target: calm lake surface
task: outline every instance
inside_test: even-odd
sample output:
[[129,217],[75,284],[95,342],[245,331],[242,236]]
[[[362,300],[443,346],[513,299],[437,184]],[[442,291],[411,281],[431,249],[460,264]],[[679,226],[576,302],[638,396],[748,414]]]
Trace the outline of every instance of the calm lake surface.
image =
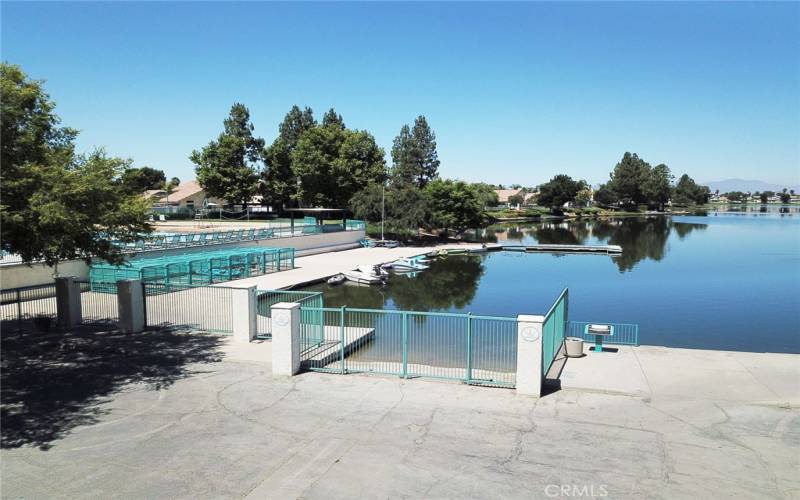
[[624,248],[621,256],[495,252],[477,256],[450,256],[434,261],[430,269],[413,276],[394,275],[384,287],[314,285],[304,290],[324,291],[325,307],[353,307],[458,312],[503,316],[545,313],[564,287],[570,288],[569,318],[577,321],[635,323],[640,325],[640,343],[678,347],[769,352],[800,352],[800,213],[796,207],[780,210],[747,207],[731,211],[719,210],[705,216],[645,217],[604,220],[495,225],[474,235],[483,240],[511,245],[537,243],[614,244]]

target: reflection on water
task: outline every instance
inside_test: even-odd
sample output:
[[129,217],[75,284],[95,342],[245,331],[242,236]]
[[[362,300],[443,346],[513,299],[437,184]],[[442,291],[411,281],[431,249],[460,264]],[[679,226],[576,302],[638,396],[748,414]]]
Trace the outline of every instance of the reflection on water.
[[337,307],[346,306],[362,308],[380,309],[386,306],[396,309],[419,311],[462,309],[472,302],[480,279],[484,272],[483,258],[477,256],[465,256],[461,258],[438,259],[431,270],[417,273],[392,274],[384,287],[359,285],[348,282],[342,285],[334,286],[323,284],[303,288],[308,291],[324,291],[325,307]]
[[800,215],[800,205],[757,204],[749,204],[745,205],[737,204],[731,204],[727,205],[716,205],[705,209],[696,215],[707,215],[711,216],[722,215],[728,215],[732,216],[739,215],[744,215],[761,216],[765,215],[780,216],[787,216]]
[[472,236],[510,246],[540,243],[609,244],[622,246],[622,255],[607,255],[498,252],[469,256],[450,256],[433,262],[430,269],[415,276],[393,276],[385,287],[369,287],[316,285],[310,289],[324,291],[326,307],[348,306],[381,309],[457,312],[513,317],[519,314],[544,314],[564,287],[570,288],[569,317],[574,321],[639,323],[642,344],[764,352],[800,352],[800,216],[781,216],[777,210],[764,215],[752,211],[753,216],[651,217],[507,224],[487,228]]
[[622,255],[612,257],[621,272],[631,271],[640,262],[646,259],[661,261],[666,254],[669,237],[674,232],[681,240],[693,231],[706,229],[707,225],[703,223],[675,221],[667,217],[656,216],[599,220],[579,220],[533,223],[519,223],[491,226],[482,230],[473,231],[468,235],[469,240],[507,244],[566,244],[575,245],[598,244],[619,245],[623,250]]

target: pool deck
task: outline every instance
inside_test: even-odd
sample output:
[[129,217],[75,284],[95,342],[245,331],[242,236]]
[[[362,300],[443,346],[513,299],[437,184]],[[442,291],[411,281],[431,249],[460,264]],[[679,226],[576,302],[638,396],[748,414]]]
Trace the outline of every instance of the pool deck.
[[383,498],[567,498],[582,490],[613,499],[690,498],[782,499],[800,497],[800,355],[697,351],[644,346],[568,360],[563,370],[562,388],[539,399],[518,395],[514,390],[473,387],[457,383],[380,376],[303,373],[293,378],[272,378],[270,342],[239,344],[218,337],[196,333],[66,334],[3,340],[3,448],[0,453],[3,498],[306,498],[310,499]]

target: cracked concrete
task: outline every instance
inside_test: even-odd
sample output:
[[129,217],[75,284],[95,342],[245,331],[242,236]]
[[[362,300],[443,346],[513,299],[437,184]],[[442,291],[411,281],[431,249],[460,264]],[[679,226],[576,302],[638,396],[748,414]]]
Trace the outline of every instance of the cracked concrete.
[[[631,352],[646,381],[623,381],[605,392],[597,388],[596,371],[603,368],[587,359],[569,360],[562,389],[540,399],[519,396],[512,390],[471,387],[463,384],[371,376],[306,373],[293,378],[272,379],[267,344],[222,345],[220,361],[189,366],[188,375],[163,388],[131,383],[98,403],[98,422],[78,426],[54,440],[47,450],[26,446],[1,450],[3,498],[375,498],[562,498],[562,484],[576,492],[623,499],[656,498],[800,498],[800,403],[798,355],[740,355],[707,360],[703,352],[640,347]],[[682,368],[672,381],[664,360]],[[723,382],[709,389],[709,372]],[[576,387],[590,373],[593,387]],[[691,362],[703,358],[702,366]]]

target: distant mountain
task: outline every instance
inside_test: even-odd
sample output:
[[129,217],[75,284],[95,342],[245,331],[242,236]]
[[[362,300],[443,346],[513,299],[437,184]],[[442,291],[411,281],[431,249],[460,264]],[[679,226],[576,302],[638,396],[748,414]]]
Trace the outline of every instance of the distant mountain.
[[794,189],[800,193],[800,187],[796,186],[783,185],[773,184],[757,180],[731,179],[725,179],[727,180],[705,182],[699,183],[709,187],[712,193],[717,190],[721,193],[736,191],[747,192],[754,192],[771,191],[780,192],[783,188]]

